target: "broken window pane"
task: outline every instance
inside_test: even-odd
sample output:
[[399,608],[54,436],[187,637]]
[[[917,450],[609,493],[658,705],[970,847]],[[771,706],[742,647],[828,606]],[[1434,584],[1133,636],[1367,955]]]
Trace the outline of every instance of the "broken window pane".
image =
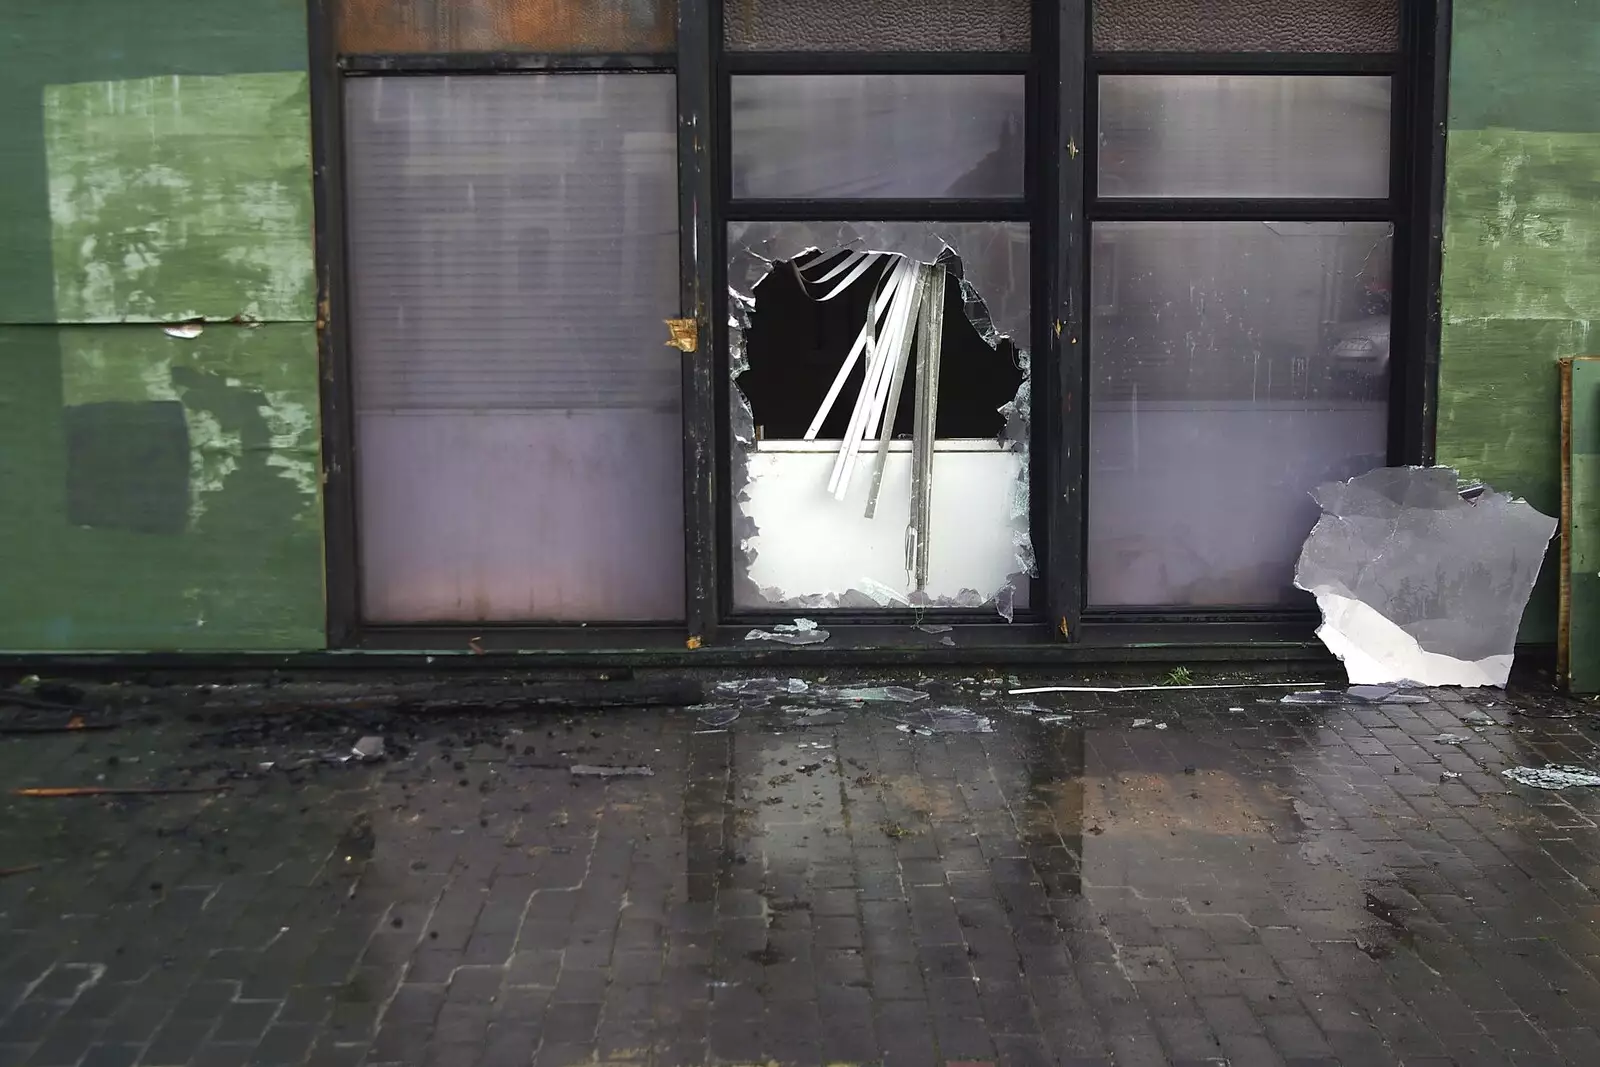
[[852,0],[727,0],[723,8],[725,47],[738,51],[829,51],[833,52],[956,51],[1028,51],[1031,39],[1031,12],[1028,0],[989,0],[980,4],[967,0],[874,0],[869,4]]
[[731,79],[733,197],[808,198],[963,198],[1023,196],[1026,130],[1025,78],[1014,75],[838,75],[746,75]]
[[1398,51],[1400,0],[1095,0],[1093,7],[1093,47],[1099,51],[1245,52],[1249,51],[1359,53]]
[[1100,77],[1098,194],[1110,197],[1255,197],[1382,198],[1389,193],[1390,81],[1388,77],[1151,75],[1108,75]]
[[1304,599],[1292,585],[1293,561],[1318,512],[1308,492],[1319,484],[1382,466],[1386,451],[1390,332],[1391,226],[1383,223],[1116,222],[1093,227],[1088,578],[1092,605],[1272,605]]
[[676,48],[677,0],[335,0],[339,50],[344,53],[405,53],[503,51],[571,53],[668,52]]
[[[1029,241],[1026,223],[778,223],[752,222],[729,226],[735,571],[735,603],[740,607],[887,608],[987,606],[1006,615],[1026,604],[1033,559],[1029,534],[1028,445]],[[878,311],[868,331],[868,306]]]
[[683,617],[681,370],[678,353],[664,346],[663,319],[677,315],[679,290],[674,77],[668,74],[588,74],[355,79],[346,84],[349,247],[364,617],[375,622],[647,620]]

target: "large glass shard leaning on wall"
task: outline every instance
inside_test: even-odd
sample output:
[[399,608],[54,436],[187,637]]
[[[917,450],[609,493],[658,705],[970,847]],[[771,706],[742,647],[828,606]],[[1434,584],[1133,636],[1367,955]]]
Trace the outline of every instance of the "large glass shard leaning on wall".
[[1324,621],[1317,635],[1344,663],[1352,684],[1377,684],[1406,681],[1427,685],[1503,686],[1508,676],[1523,611],[1558,523],[1525,503],[1481,486],[1461,493],[1456,470],[1439,468],[1380,468],[1346,481],[1324,484],[1314,492],[1323,514],[1302,548],[1295,583],[1316,596]]
[[[1029,529],[1028,437],[1029,241],[1025,223],[739,223],[729,224],[729,331],[735,605],[741,608],[989,608],[1007,616],[1026,605],[1033,558]],[[922,305],[941,344],[932,378],[922,340],[929,326],[913,321],[898,348],[892,326],[896,294],[912,294],[907,285],[927,277],[931,297]],[[926,582],[918,582],[908,530],[915,529],[913,488],[919,439],[927,448]],[[860,399],[876,395],[876,415],[857,420]],[[918,432],[918,406],[929,398],[937,401],[925,414],[929,432]],[[868,304],[877,306],[875,336],[865,335]],[[839,476],[851,440],[860,443]]]
[[732,195],[736,198],[961,198],[1022,197],[1024,190],[1026,83],[1021,75],[940,74],[739,75],[731,79]]
[[677,182],[673,76],[661,74],[570,73],[557,75],[353,79],[345,89],[358,500],[364,618],[380,622],[663,621],[683,617],[681,354],[665,346],[663,320],[678,314]]
[[1095,606],[1268,606],[1305,600],[1292,586],[1293,561],[1317,514],[1308,492],[1319,483],[1367,471],[1385,460],[1388,412],[1391,227],[1384,223],[1110,222],[1093,225],[1089,480],[1087,490],[1089,601]]

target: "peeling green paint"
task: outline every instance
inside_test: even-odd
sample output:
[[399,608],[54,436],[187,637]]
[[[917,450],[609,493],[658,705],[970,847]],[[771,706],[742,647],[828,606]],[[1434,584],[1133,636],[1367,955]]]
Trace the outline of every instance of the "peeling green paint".
[[1443,278],[1443,310],[1447,322],[1487,318],[1600,320],[1600,170],[1600,133],[1549,133],[1495,129],[1452,131],[1447,145],[1447,226]]
[[[0,42],[0,563],[0,650],[299,649],[325,646],[309,129],[305,0],[9,0]],[[225,319],[242,313],[268,322],[258,330],[211,325],[194,341],[167,338],[157,326],[92,324],[194,316]],[[113,475],[116,442],[139,434],[164,465],[95,493],[96,481]],[[181,408],[181,446],[173,451],[173,408]]]
[[315,312],[307,75],[294,72],[216,76],[176,76],[49,86],[43,94],[57,321],[67,322],[172,321],[199,316],[274,321],[311,321]]

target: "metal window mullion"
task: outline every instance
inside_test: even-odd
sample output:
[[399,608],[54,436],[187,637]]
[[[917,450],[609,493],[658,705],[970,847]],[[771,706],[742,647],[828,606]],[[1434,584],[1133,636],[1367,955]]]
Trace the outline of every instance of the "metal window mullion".
[[677,71],[681,317],[694,319],[697,337],[696,350],[682,354],[686,622],[691,640],[714,642],[719,612],[719,563],[722,520],[718,500],[718,333],[717,258],[719,251],[716,170],[720,134],[716,95],[718,80],[714,66],[720,7],[718,0],[679,0]]
[[1045,337],[1046,367],[1051,376],[1045,396],[1046,447],[1043,474],[1047,494],[1045,552],[1047,619],[1059,640],[1079,641],[1087,572],[1086,523],[1088,412],[1087,222],[1093,142],[1085,110],[1091,98],[1088,65],[1089,0],[1062,0],[1039,15],[1046,39],[1054,44],[1053,106],[1045,141],[1053,169],[1053,202],[1049,206],[1054,252],[1047,259]]

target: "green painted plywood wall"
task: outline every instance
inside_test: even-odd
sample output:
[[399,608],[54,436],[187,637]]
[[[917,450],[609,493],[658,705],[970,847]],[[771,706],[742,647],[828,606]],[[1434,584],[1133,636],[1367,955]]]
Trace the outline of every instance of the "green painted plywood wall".
[[[325,642],[305,0],[4,0],[0,31],[0,650],[321,648]],[[161,325],[196,318],[209,320],[197,336],[174,336]]]
[[[1439,461],[1525,498],[1549,515],[1559,514],[1559,358],[1600,352],[1600,130],[1600,9],[1590,0],[1456,0],[1454,7],[1447,162],[1442,336],[1437,454]],[[1556,554],[1553,549],[1522,626],[1524,642],[1553,642],[1556,629]]]

